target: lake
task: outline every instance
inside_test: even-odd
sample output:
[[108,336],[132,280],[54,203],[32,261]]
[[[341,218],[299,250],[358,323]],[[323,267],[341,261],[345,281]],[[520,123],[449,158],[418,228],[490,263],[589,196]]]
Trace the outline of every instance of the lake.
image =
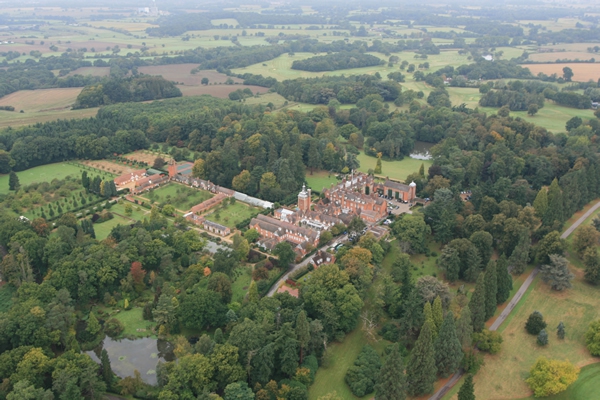
[[430,160],[431,158],[430,149],[436,144],[427,142],[420,141],[416,141],[415,144],[414,149],[410,156],[412,158],[423,160]]

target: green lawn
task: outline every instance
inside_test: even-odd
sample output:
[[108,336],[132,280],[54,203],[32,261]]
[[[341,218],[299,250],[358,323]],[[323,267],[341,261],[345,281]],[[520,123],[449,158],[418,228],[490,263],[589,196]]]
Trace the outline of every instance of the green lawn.
[[[109,210],[113,213],[119,214],[122,216],[131,218],[138,221],[142,221],[144,218],[149,217],[149,210],[143,208],[139,205],[131,203],[132,207],[132,214],[129,216],[126,215],[125,210],[125,205],[127,203],[113,205]],[[139,207],[139,211],[137,210]]]
[[[381,176],[388,177],[399,180],[404,181],[408,175],[418,172],[421,165],[424,164],[425,173],[432,164],[432,160],[420,160],[406,157],[402,160],[394,161],[388,161],[382,160],[382,171]],[[369,169],[374,169],[377,161],[375,157],[368,156],[361,152],[357,157],[360,164],[359,171],[367,173]]]
[[177,209],[183,211],[188,210],[194,206],[203,202],[213,196],[210,192],[198,189],[190,188],[181,184],[171,183],[153,190],[143,196],[159,203],[170,203]]
[[[73,176],[80,177],[83,170],[80,166],[64,163],[55,163],[32,168],[17,173],[21,186],[26,186],[33,183],[50,182],[55,179],[63,179],[67,176]],[[0,194],[5,194],[9,192],[9,175],[0,175]],[[92,171],[91,176],[95,175]]]
[[221,205],[216,208],[209,214],[204,217],[209,220],[231,228],[235,228],[236,224],[244,220],[255,216],[259,211],[258,209],[247,205],[238,201],[233,205],[221,203]]
[[133,221],[113,214],[114,218],[104,222],[97,224],[93,225],[97,240],[101,240],[107,238],[113,228],[120,224],[121,225],[128,225],[133,223]]
[[241,267],[236,270],[236,277],[232,284],[232,290],[233,294],[232,298],[232,302],[242,303],[243,300],[246,294],[251,282],[251,267]]
[[132,336],[145,337],[152,334],[151,328],[154,324],[150,321],[143,320],[143,310],[140,306],[127,311],[123,310],[113,316],[115,318],[122,322],[125,328],[123,332],[123,336]]
[[309,170],[307,170],[305,177],[308,187],[315,191],[321,192],[323,188],[329,188],[332,183],[335,184],[339,181],[335,178],[336,173],[330,173],[326,171],[316,171],[311,175]]

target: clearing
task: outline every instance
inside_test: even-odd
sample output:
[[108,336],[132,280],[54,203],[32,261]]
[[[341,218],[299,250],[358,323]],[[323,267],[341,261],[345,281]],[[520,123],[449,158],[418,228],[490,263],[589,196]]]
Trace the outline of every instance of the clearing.
[[[399,180],[404,181],[408,175],[419,171],[421,164],[424,164],[425,173],[432,164],[432,160],[422,160],[409,157],[406,157],[401,160],[390,161],[382,160],[382,172],[379,176],[387,177]],[[360,163],[359,171],[367,173],[369,169],[375,169],[377,158],[368,156],[361,152],[357,157],[357,158]]]
[[[559,76],[563,76],[563,67],[570,67],[574,74],[572,80],[577,81],[586,82],[590,80],[597,81],[600,77],[600,65],[596,63],[550,63],[548,64],[523,64],[522,66],[529,69],[534,75],[536,75],[541,72],[547,75],[550,75],[555,73]],[[590,53],[590,58],[593,57]]]
[[129,225],[134,223],[136,221],[126,218],[122,217],[119,215],[113,214],[113,218],[107,221],[93,225],[94,230],[96,235],[96,239],[100,241],[106,239],[109,235],[112,229],[118,225]]
[[309,170],[306,171],[305,179],[308,185],[308,187],[315,191],[321,192],[323,188],[329,188],[331,184],[336,184],[338,181],[335,173],[331,173],[327,171],[316,171],[311,175]]
[[231,228],[234,230],[237,224],[258,214],[258,209],[247,205],[244,203],[238,201],[232,205],[225,201],[220,204],[221,205],[214,209],[211,213],[203,216],[208,220],[212,221]]
[[[83,170],[78,166],[66,163],[56,163],[37,167],[18,172],[17,173],[21,186],[26,186],[33,183],[50,182],[54,179],[63,179],[67,176],[73,176],[80,177]],[[8,183],[9,175],[0,175],[0,194],[5,194],[9,192],[8,187],[9,187]]]

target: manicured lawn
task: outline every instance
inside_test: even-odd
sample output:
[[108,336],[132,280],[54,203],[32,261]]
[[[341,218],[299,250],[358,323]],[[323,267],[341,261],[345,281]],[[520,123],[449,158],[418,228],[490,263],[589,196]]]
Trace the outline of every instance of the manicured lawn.
[[339,181],[336,178],[334,173],[330,173],[326,171],[315,171],[311,176],[310,170],[306,170],[306,180],[308,187],[315,191],[321,192],[323,188],[329,188],[332,183],[335,184]]
[[246,294],[251,282],[251,267],[241,267],[236,270],[236,277],[232,284],[232,293],[233,291],[232,301],[242,303],[243,300]]
[[[420,160],[406,157],[402,160],[394,161],[388,161],[382,160],[382,171],[381,176],[388,177],[399,180],[404,181],[408,175],[418,172],[421,165],[424,164],[425,173],[432,164],[432,160]],[[359,171],[367,173],[369,169],[374,169],[377,161],[375,157],[368,156],[361,152],[357,157],[360,164]]]
[[236,224],[244,220],[255,216],[259,211],[258,209],[247,205],[238,201],[232,205],[223,203],[215,209],[209,214],[204,217],[209,220],[231,228],[235,228]]
[[147,193],[143,196],[159,203],[171,203],[176,209],[184,211],[188,210],[194,206],[212,197],[210,192],[198,189],[191,188],[175,183],[171,183]]
[[[68,176],[80,177],[83,170],[81,167],[75,165],[64,163],[56,163],[36,167],[18,172],[17,173],[21,186],[26,186],[33,183],[50,182],[55,179],[63,179]],[[0,175],[0,194],[4,194],[9,192],[9,174],[5,175]],[[92,172],[90,176],[95,176],[96,174]]]
[[115,318],[122,322],[125,327],[123,334],[125,336],[132,336],[145,337],[151,334],[151,328],[154,324],[150,321],[143,320],[143,310],[140,306],[127,311],[123,310],[113,316]]
[[[131,218],[135,220],[142,221],[144,218],[149,217],[149,210],[146,209],[137,204],[131,203],[132,207],[132,213],[129,217],[125,212],[125,204],[130,202],[125,202],[122,204],[116,204],[111,207],[110,210],[113,214],[119,214],[122,216]],[[137,210],[139,207],[139,211]]]
[[97,240],[102,240],[106,238],[110,233],[112,229],[118,225],[128,225],[134,222],[128,219],[113,214],[114,218],[104,222],[97,224],[93,225]]

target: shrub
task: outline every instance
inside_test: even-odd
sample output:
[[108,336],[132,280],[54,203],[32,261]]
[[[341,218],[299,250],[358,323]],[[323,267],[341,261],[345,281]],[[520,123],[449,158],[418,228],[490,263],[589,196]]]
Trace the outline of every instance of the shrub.
[[587,348],[593,356],[600,356],[600,319],[595,321],[591,322],[585,335],[586,344]]
[[104,330],[106,334],[110,337],[114,338],[118,336],[123,332],[124,328],[123,324],[119,320],[115,318],[112,318],[105,322],[104,326]]
[[477,345],[480,350],[488,352],[491,354],[496,354],[500,351],[503,340],[501,334],[495,331],[490,331],[486,329],[479,333],[475,333],[473,336],[474,341]]
[[349,386],[353,394],[360,397],[373,392],[375,381],[381,367],[381,361],[379,356],[371,346],[365,345],[352,366],[348,370],[345,377],[345,381]]
[[534,311],[529,317],[526,323],[525,327],[528,333],[532,335],[538,335],[542,329],[546,329],[547,325],[543,318],[542,314],[538,311]]

